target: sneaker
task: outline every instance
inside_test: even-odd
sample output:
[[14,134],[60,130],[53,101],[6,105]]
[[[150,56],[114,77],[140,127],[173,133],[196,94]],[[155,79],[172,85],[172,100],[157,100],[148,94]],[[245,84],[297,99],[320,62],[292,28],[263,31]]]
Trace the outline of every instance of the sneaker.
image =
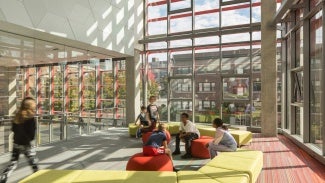
[[193,157],[189,154],[185,154],[180,157],[183,159],[188,159]]
[[171,154],[174,155],[178,155],[182,153],[179,151],[175,151]]

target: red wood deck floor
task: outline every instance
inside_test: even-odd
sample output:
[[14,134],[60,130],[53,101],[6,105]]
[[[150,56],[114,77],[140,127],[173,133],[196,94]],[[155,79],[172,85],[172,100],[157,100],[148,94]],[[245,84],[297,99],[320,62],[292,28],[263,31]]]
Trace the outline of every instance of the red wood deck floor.
[[325,166],[309,155],[304,151],[297,146],[287,138],[282,135],[278,135],[278,137],[262,137],[261,134],[254,134],[253,142],[249,146],[243,147],[245,148],[263,151],[264,157],[264,163],[262,171],[256,183],[325,183]]

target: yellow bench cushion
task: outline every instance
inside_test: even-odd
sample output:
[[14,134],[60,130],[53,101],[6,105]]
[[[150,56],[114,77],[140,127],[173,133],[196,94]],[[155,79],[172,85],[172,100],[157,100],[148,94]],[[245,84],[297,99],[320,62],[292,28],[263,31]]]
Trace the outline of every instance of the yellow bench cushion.
[[208,176],[203,173],[202,173],[198,171],[178,171],[177,173],[178,183],[220,183],[219,181],[211,179],[212,178]]
[[237,143],[239,147],[244,144],[246,144],[252,141],[252,133],[250,131],[238,130],[231,130],[229,131],[232,136],[233,136]]
[[[223,152],[221,153],[205,165],[205,166],[209,166],[218,168],[222,168],[226,169],[239,171],[247,173],[250,177],[250,181],[248,182],[252,183],[256,181],[262,168],[263,164],[263,157],[262,152],[258,151],[237,151],[242,154],[239,156],[233,155],[238,152],[233,152],[229,154],[229,152]],[[245,158],[243,157],[246,152],[248,157],[251,157],[256,156],[256,158]]]
[[125,171],[103,170],[41,170],[37,172],[20,181],[19,183],[90,183],[88,182],[105,183],[109,182],[112,183],[126,183],[143,182],[166,183],[164,182],[173,183],[177,183],[177,178],[175,172],[169,172],[147,171]]
[[216,129],[212,127],[202,127],[198,128],[199,131],[201,136],[209,136],[213,138],[215,137]]
[[167,124],[167,128],[171,135],[174,135],[179,133],[179,130],[180,122],[168,122],[170,123],[165,123]]
[[125,179],[123,183],[138,183],[136,182],[143,183],[177,183],[177,176],[175,172],[159,171],[127,171],[128,173],[127,179]]
[[204,166],[198,170],[200,172],[206,175],[219,182],[224,183],[232,183],[230,182],[239,183],[245,183],[249,182],[249,175],[246,173],[240,171],[232,170],[221,168],[214,167],[208,166]]

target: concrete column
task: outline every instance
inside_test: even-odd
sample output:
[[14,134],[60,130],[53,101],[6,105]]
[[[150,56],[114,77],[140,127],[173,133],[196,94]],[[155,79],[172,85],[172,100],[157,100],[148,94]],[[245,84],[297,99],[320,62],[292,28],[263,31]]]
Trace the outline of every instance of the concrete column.
[[277,75],[276,70],[277,69],[276,64],[276,24],[272,24],[273,18],[276,12],[276,1],[262,0],[261,3],[261,12],[263,12],[261,18],[261,76],[262,86],[261,90],[262,92],[261,96],[262,104],[262,112],[261,110],[262,118],[261,131],[263,136],[277,136],[277,102],[276,87],[277,89],[276,79]]
[[140,98],[140,84],[141,86],[140,77],[140,72],[141,60],[139,51],[135,50],[134,55],[134,57],[127,57],[126,60],[126,112],[126,124],[133,123],[140,112],[140,105],[141,107]]

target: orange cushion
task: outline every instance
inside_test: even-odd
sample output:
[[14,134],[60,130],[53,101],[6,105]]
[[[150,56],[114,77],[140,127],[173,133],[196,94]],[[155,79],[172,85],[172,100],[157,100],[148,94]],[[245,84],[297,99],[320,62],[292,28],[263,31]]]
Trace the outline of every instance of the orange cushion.
[[154,156],[144,156],[143,153],[136,153],[138,154],[133,155],[129,160],[126,167],[126,170],[145,171],[173,171],[173,164],[171,160],[166,154]]
[[206,159],[210,158],[210,154],[209,153],[208,148],[206,148],[206,144],[210,142],[210,141],[214,138],[206,136],[202,136],[198,139],[196,139],[191,142],[191,155],[194,157]]

